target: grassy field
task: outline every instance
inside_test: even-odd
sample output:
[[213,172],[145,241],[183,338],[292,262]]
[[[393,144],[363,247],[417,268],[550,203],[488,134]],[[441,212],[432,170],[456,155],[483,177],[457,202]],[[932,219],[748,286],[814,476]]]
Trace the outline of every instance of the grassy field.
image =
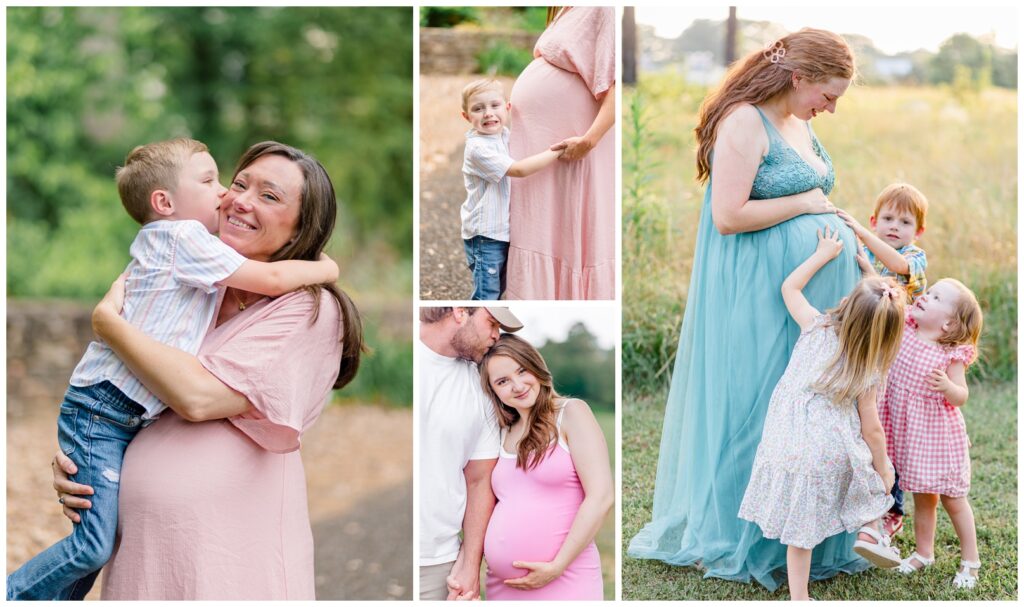
[[[829,198],[866,224],[878,192],[889,183],[903,180],[920,188],[930,200],[926,231],[918,243],[928,253],[930,282],[949,275],[960,279],[976,292],[986,313],[980,363],[971,367],[972,397],[965,411],[974,446],[972,500],[977,518],[984,565],[981,584],[974,595],[955,594],[948,585],[959,559],[950,522],[942,514],[937,547],[940,561],[924,575],[905,579],[877,571],[813,585],[812,592],[818,598],[942,599],[957,598],[1014,599],[1017,586],[1016,426],[1017,306],[1017,92],[995,88],[967,95],[940,88],[876,88],[854,85],[839,102],[837,114],[817,117],[812,126],[835,163],[838,183]],[[683,313],[704,189],[695,180],[693,129],[699,104],[708,91],[667,75],[643,75],[639,86],[623,91],[623,257],[624,277],[622,367],[625,387],[623,413],[623,540],[626,544],[649,518],[665,398]],[[697,570],[626,558],[623,564],[623,599],[785,599],[785,589],[769,594],[762,587],[702,579]],[[909,524],[899,544],[905,555],[913,548]]]
[[[819,600],[953,600],[957,599],[1014,600],[1017,595],[1017,393],[1015,383],[998,383],[972,386],[971,400],[964,411],[972,442],[973,481],[970,499],[975,513],[982,564],[980,581],[974,592],[955,591],[950,583],[959,562],[959,544],[947,516],[940,512],[936,543],[936,564],[922,574],[906,577],[891,571],[872,570],[855,576],[842,575],[827,581],[810,584],[811,594]],[[626,399],[623,420],[623,555],[630,540],[650,518],[658,453],[666,394],[662,392],[634,400]],[[624,558],[622,570],[623,600],[780,600],[789,597],[785,585],[772,594],[759,585],[702,578],[702,573],[691,567],[673,567],[657,561]],[[912,501],[908,496],[908,518],[896,543],[904,557],[914,550]]]
[[[605,600],[614,600],[615,596],[615,532],[614,505],[605,520],[595,539],[601,558]],[[615,471],[615,419],[614,412],[608,411],[595,411],[595,415],[603,431],[608,448],[611,470]],[[486,562],[481,569],[481,591],[484,592],[484,582],[486,578]]]

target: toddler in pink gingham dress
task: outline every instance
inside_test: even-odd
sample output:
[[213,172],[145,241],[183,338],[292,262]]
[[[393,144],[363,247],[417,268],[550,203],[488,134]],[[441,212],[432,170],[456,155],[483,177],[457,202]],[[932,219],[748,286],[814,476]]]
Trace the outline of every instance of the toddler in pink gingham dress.
[[896,469],[902,489],[914,494],[914,525],[916,551],[902,561],[900,572],[910,574],[933,564],[937,506],[940,501],[950,517],[961,544],[962,556],[961,567],[953,582],[957,588],[974,588],[980,566],[973,513],[966,497],[970,486],[969,443],[961,408],[967,401],[966,367],[976,358],[976,345],[981,331],[982,315],[977,299],[968,288],[954,279],[943,279],[934,285],[907,309],[906,323],[898,356],[890,369],[885,392],[879,407],[879,413],[887,439],[887,451]]

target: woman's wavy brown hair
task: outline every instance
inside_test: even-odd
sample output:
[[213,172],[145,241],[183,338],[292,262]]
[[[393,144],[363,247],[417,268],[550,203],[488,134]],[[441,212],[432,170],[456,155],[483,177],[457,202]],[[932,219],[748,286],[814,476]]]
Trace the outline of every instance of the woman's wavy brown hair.
[[566,7],[554,6],[547,7],[547,12],[546,23],[545,27],[549,26],[558,16],[559,12]]
[[[300,208],[295,237],[270,256],[269,261],[292,260],[316,261],[325,248],[334,228],[337,212],[335,190],[328,174],[319,161],[302,151],[278,142],[267,141],[255,144],[246,150],[238,162],[233,177],[263,156],[276,155],[286,158],[298,165],[304,177]],[[339,389],[349,383],[357,373],[361,355],[365,350],[362,325],[359,311],[348,295],[332,283],[305,287],[318,303],[322,289],[327,290],[336,301],[340,310],[342,334],[342,354],[338,375],[332,388]],[[311,319],[311,325],[318,318],[319,306]]]
[[710,174],[712,152],[720,122],[738,104],[747,103],[755,106],[792,89],[792,77],[795,73],[814,82],[823,82],[835,77],[853,80],[856,73],[854,53],[841,36],[825,30],[805,28],[782,38],[774,44],[785,49],[785,54],[776,62],[771,61],[764,50],[753,51],[730,67],[721,85],[707,96],[700,107],[698,125],[695,129],[697,143],[697,177],[700,183],[706,182]]
[[520,417],[519,412],[499,399],[491,384],[488,363],[496,356],[508,357],[537,378],[540,388],[536,401],[529,411],[526,431],[517,448],[517,467],[527,470],[536,467],[549,452],[551,445],[559,438],[556,422],[555,401],[562,398],[554,389],[551,374],[540,352],[525,340],[514,335],[506,333],[501,335],[496,343],[484,356],[479,366],[482,388],[494,404],[500,426],[510,428]]

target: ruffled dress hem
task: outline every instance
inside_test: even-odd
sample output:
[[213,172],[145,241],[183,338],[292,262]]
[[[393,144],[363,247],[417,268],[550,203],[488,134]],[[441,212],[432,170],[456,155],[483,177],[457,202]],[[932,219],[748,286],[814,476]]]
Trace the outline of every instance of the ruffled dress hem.
[[530,277],[529,281],[519,281],[520,289],[516,290],[511,284],[505,291],[505,298],[511,300],[538,300],[545,299],[568,300],[610,300],[615,298],[615,260],[610,259],[591,266],[579,267],[564,263],[562,259],[535,251],[520,248],[513,245],[508,250],[508,265],[518,267],[522,274]]

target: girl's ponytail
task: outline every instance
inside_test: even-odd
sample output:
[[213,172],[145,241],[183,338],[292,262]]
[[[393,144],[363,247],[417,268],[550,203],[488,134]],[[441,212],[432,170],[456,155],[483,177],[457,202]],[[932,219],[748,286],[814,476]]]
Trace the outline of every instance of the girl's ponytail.
[[862,280],[837,308],[830,311],[840,342],[839,347],[820,378],[811,388],[827,396],[836,403],[850,403],[874,384],[885,374],[897,355],[903,331],[907,293],[890,278],[870,277]]

